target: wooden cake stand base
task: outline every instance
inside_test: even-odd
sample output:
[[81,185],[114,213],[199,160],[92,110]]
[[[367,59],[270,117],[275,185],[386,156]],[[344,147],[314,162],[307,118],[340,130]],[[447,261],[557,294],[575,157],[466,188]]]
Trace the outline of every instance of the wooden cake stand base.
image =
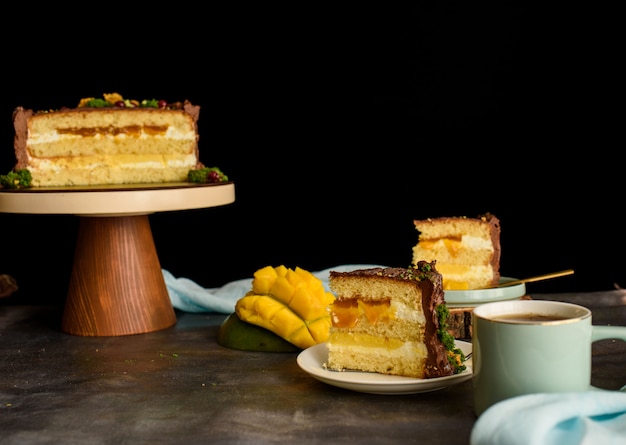
[[67,333],[85,336],[116,336],[151,332],[172,326],[177,322],[165,283],[147,215],[133,216],[101,217],[81,217],[70,284],[61,327]]
[[206,208],[226,205],[235,201],[234,182],[210,184],[177,183],[156,185],[152,184],[140,184],[123,186],[36,188],[0,191],[0,212],[38,214],[73,214],[81,217],[69,287],[61,325],[62,330],[70,334],[85,336],[117,336],[146,333],[172,327],[177,321],[163,275],[149,223],[149,213]]

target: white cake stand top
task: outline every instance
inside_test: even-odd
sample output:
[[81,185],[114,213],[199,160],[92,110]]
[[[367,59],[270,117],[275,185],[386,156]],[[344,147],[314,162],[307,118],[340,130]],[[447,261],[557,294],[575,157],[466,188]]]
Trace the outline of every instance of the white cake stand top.
[[105,186],[36,187],[12,190],[0,189],[0,212],[7,213],[34,214],[69,214],[89,216],[116,216],[150,214],[150,213],[204,208],[226,205],[235,201],[235,190],[233,182],[200,184],[183,182],[162,184],[140,184]]

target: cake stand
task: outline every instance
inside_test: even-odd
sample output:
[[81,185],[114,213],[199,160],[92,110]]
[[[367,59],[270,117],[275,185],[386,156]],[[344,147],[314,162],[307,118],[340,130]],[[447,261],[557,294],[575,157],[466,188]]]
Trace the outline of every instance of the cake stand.
[[232,203],[235,199],[235,187],[233,182],[204,184],[180,183],[87,187],[53,187],[0,190],[0,212],[28,214],[71,214],[79,216],[80,220],[68,293],[64,308],[61,328],[66,333],[84,336],[116,336],[147,333],[171,327],[176,323],[176,316],[166,287],[148,218],[151,213],[214,207]]

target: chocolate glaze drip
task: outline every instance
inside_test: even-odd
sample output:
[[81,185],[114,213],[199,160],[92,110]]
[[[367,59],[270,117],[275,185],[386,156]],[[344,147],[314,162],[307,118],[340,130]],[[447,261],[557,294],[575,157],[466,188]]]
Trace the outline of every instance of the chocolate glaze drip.
[[428,351],[428,357],[426,363],[426,378],[445,376],[454,374],[454,370],[448,359],[448,354],[446,348],[441,341],[437,333],[440,327],[440,323],[436,307],[445,304],[445,296],[442,281],[442,276],[436,269],[436,260],[429,263],[420,260],[417,265],[418,270],[423,271],[425,265],[430,265],[430,272],[423,272],[427,279],[419,280],[422,296],[422,306],[426,316],[425,337],[426,346]]
[[196,157],[198,161],[196,165],[196,169],[204,168],[205,166],[200,160],[199,147],[198,142],[200,138],[198,127],[198,123],[200,110],[200,106],[193,104],[187,100],[185,100],[183,106],[184,111],[191,115],[193,119],[195,128],[196,138]]
[[501,231],[499,219],[496,216],[489,213],[484,214],[479,217],[490,225],[490,231],[492,243],[494,248],[494,252],[491,260],[491,264],[493,268],[494,272],[494,283],[498,283],[500,279],[500,261],[501,255],[500,232]]
[[34,113],[33,110],[26,110],[22,107],[17,107],[13,113],[13,122],[15,131],[14,138],[14,149],[16,160],[15,170],[26,168],[27,164],[27,156],[26,147],[28,132],[27,122]]

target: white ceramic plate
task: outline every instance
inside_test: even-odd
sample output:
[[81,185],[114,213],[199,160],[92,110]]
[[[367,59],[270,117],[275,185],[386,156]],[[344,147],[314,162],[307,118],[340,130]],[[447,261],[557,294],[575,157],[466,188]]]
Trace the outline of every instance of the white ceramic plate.
[[[472,377],[472,362],[471,358],[465,362],[466,368],[462,373],[451,376],[427,379],[420,379],[366,372],[346,371],[331,371],[323,368],[328,358],[328,351],[325,343],[321,343],[304,350],[297,356],[297,362],[300,368],[315,378],[325,383],[342,388],[365,393],[389,395],[411,394],[434,391],[466,381]],[[471,343],[457,340],[455,344],[467,355],[471,353],[472,349]]]
[[[516,299],[526,295],[526,290],[525,283],[515,285],[496,288],[468,290],[448,290],[444,291],[446,304],[450,306],[457,305],[470,306],[490,302]],[[518,280],[515,278],[501,277],[500,283]]]

